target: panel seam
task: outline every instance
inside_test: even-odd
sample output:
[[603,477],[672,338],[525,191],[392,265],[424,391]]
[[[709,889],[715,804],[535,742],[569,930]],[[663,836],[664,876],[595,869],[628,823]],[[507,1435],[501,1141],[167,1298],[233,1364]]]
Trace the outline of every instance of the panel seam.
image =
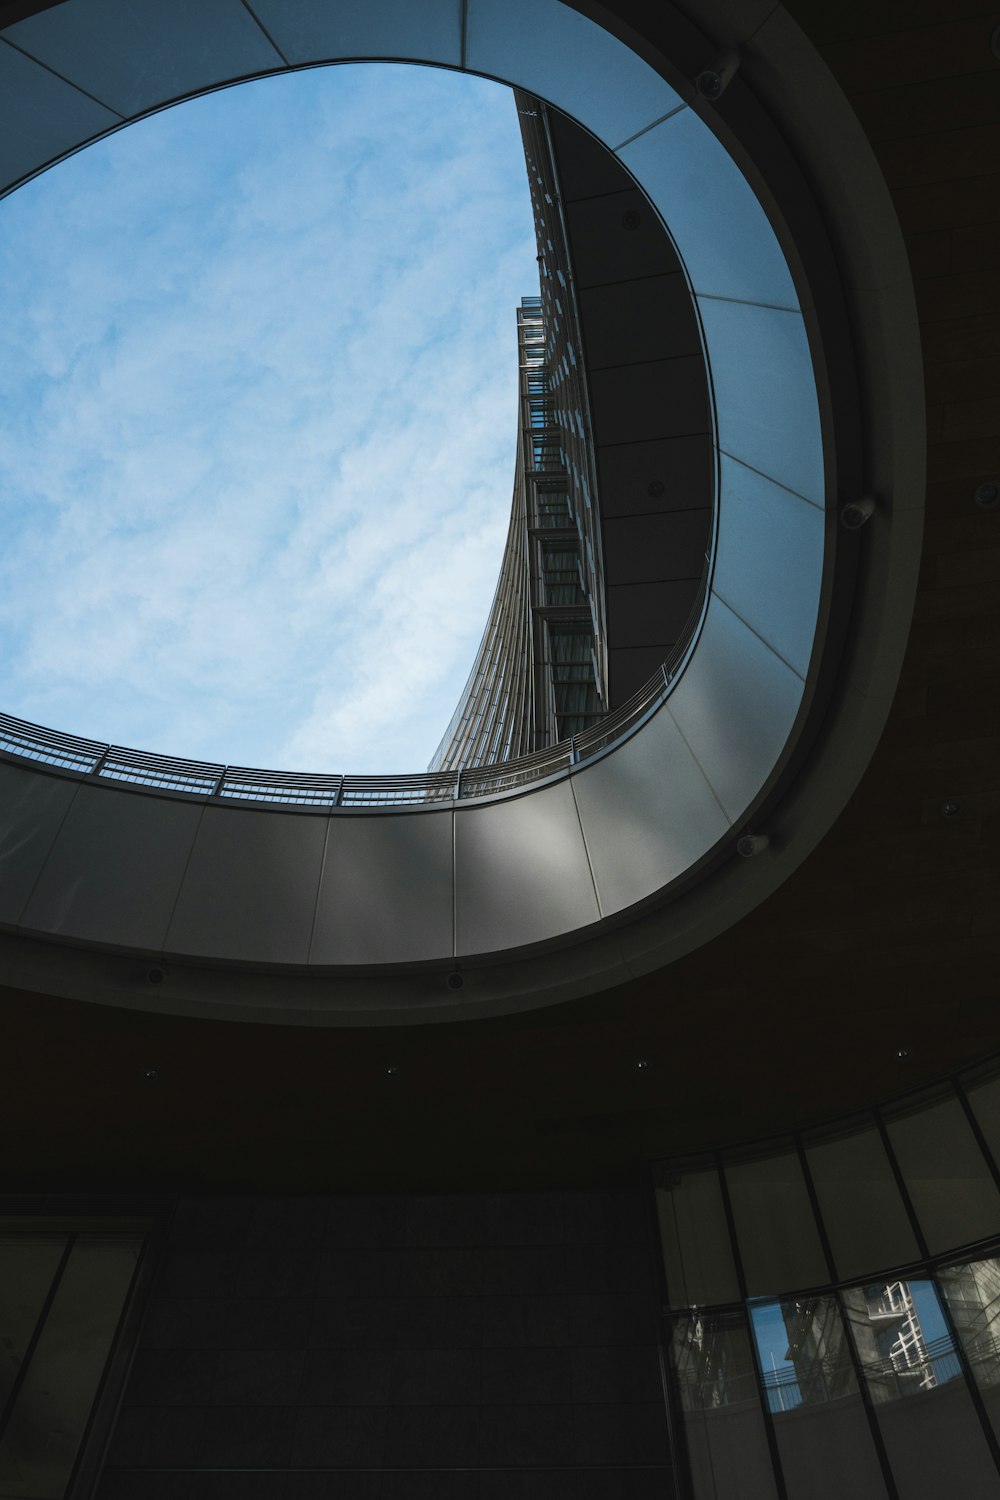
[[248,0],[241,0],[242,6],[286,67],[291,67],[292,65],[270,33],[253,10]]
[[39,884],[51,857],[54,848],[71,810],[74,805],[80,790],[80,784],[78,782],[53,834],[34,880],[19,910],[15,925],[18,930],[22,929],[24,916]]
[[676,716],[670,708],[668,700],[663,706],[669,714],[671,720],[678,732],[693,761],[721,812],[729,828],[733,827],[734,823],[717,792],[712,781],[690,742]]
[[720,446],[719,451],[720,455],[765,479],[793,497],[797,498],[825,514],[826,508],[824,503],[815,501],[788,485],[784,484],[773,476],[731,453]]
[[599,919],[603,919],[606,914],[604,910],[594,871],[590,849],[579,806],[575,785],[575,777],[569,776],[569,783],[580,832],[596,902]]
[[160,950],[161,954],[166,955],[166,946],[174,919],[181,892],[184,886],[207,807],[207,804],[202,804],[199,817],[176,889],[169,915],[164,928],[162,946]]
[[123,123],[127,122],[129,117],[124,115],[35,55],[11,41],[9,37],[4,36],[0,39],[9,47],[23,57],[50,74],[81,95],[89,99]]
[[331,826],[333,819],[328,815],[326,819],[323,847],[317,880],[306,958],[307,965],[311,965],[316,925],[318,918],[318,910],[323,886]]
[[615,154],[625,147],[657,127],[688,107],[686,103],[682,102],[663,115],[652,121],[611,149]]
[[766,649],[780,661],[804,684],[805,680],[804,675],[755,627],[739,612],[713,584],[711,592],[725,607],[737,619],[764,645]]
[[780,311],[801,317],[801,308],[766,302],[758,299],[729,296],[701,291],[696,286],[693,290],[693,295],[703,301],[717,301],[730,304],[751,306],[763,309]]

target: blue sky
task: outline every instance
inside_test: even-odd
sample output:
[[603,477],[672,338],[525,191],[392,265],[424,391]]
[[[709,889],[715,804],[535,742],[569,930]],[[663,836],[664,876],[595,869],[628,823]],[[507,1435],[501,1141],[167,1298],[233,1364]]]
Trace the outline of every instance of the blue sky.
[[0,203],[0,708],[78,734],[173,754],[291,770],[421,770],[445,728],[475,654],[496,582],[509,511],[517,421],[515,304],[537,288],[536,253],[513,97],[504,87],[431,68],[356,64],[267,79],[198,99],[128,128],[51,170]]

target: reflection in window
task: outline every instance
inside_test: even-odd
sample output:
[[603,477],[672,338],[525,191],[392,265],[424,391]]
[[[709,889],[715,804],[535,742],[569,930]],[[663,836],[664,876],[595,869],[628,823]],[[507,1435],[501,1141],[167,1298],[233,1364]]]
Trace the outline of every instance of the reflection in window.
[[874,1403],[885,1403],[941,1386],[962,1375],[961,1364],[941,1310],[933,1283],[926,1280],[900,1280],[847,1289],[843,1297],[861,1367]]
[[695,1311],[672,1320],[671,1361],[680,1396],[695,1500],[723,1500],[732,1495],[751,1495],[757,1500],[769,1500],[777,1494],[759,1400],[757,1376],[744,1312],[738,1311],[705,1314]]
[[967,1098],[988,1146],[996,1160],[1000,1160],[1000,1075],[974,1081],[966,1090]]
[[938,1281],[947,1304],[952,1323],[974,1381],[981,1394],[986,1412],[995,1434],[1000,1438],[1000,1259],[991,1257],[943,1268],[938,1273]]
[[677,1172],[661,1171],[656,1182],[656,1200],[668,1296],[673,1307],[688,1307],[734,1302],[740,1296],[717,1170],[711,1168]]
[[775,1413],[790,1410],[802,1404],[818,1404],[857,1394],[858,1387],[838,1306],[832,1296],[816,1296],[779,1302],[759,1303],[751,1307],[752,1323],[769,1410]]
[[794,1151],[786,1151],[732,1162],[725,1167],[747,1287],[751,1295],[769,1295],[786,1288],[815,1286],[826,1282],[828,1274],[798,1156]]
[[[43,1245],[19,1235],[0,1235],[0,1263],[7,1274],[0,1284],[0,1346],[5,1350],[7,1395],[0,1418],[0,1496],[12,1500],[62,1500],[69,1483],[136,1270],[143,1241],[141,1234],[106,1236],[89,1234],[47,1237]],[[47,1283],[39,1299],[39,1265],[45,1268]]]
[[932,1281],[911,1279],[849,1289],[844,1295],[851,1330],[881,1436],[901,1500],[922,1500],[928,1496],[961,1496],[961,1500],[994,1500],[998,1492],[997,1469],[965,1379],[961,1358],[949,1331]]
[[24,1235],[0,1237],[0,1413],[6,1407],[11,1397],[67,1244],[66,1235]]
[[994,1257],[944,1268],[939,1273],[939,1279],[955,1329],[979,1384],[983,1386],[1000,1385],[1000,1259]]
[[846,1279],[880,1268],[905,1264],[917,1259],[920,1253],[882,1140],[875,1126],[866,1124],[840,1134],[823,1136],[806,1145],[806,1155],[839,1276]]
[[756,1400],[756,1376],[743,1316],[738,1312],[703,1315],[696,1311],[673,1321],[673,1358],[685,1410],[707,1410]]
[[882,1468],[863,1405],[845,1326],[836,1297],[828,1294],[751,1305],[751,1316],[762,1379],[788,1495],[818,1500],[887,1500]]
[[933,1103],[914,1107],[887,1120],[888,1132],[931,1253],[938,1253],[1000,1233],[1000,1194],[958,1099],[944,1096]]

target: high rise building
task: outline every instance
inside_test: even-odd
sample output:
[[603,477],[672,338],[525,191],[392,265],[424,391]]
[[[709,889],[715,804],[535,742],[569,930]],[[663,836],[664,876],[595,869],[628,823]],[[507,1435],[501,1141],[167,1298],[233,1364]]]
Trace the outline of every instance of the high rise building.
[[589,400],[584,376],[581,331],[565,227],[560,218],[560,192],[548,113],[543,101],[515,90],[536,230],[541,294],[524,296],[517,312],[519,419],[511,521],[496,594],[477,658],[453,718],[429,767],[432,771],[488,765],[552,747],[594,726],[608,710],[607,637],[602,547]]
[[525,296],[517,313],[521,421],[519,427],[511,521],[496,594],[476,661],[445,736],[429,767],[431,771],[492,765],[553,746],[595,725],[606,713],[604,679],[603,580],[594,558],[600,539],[587,519],[593,508],[579,469],[567,456],[557,422],[552,369],[557,367],[540,296]]

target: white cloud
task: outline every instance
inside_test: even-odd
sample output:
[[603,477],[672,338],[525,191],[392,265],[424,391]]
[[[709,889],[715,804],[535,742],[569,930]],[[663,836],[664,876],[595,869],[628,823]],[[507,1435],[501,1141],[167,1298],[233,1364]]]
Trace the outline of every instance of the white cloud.
[[347,770],[419,769],[435,749],[472,662],[496,579],[507,524],[516,432],[515,301],[535,283],[534,245],[513,101],[499,85],[426,69],[359,66],[303,73],[222,92],[133,126],[39,178],[3,204],[0,479],[4,545],[0,559],[0,704],[10,712],[102,739],[236,763]]

